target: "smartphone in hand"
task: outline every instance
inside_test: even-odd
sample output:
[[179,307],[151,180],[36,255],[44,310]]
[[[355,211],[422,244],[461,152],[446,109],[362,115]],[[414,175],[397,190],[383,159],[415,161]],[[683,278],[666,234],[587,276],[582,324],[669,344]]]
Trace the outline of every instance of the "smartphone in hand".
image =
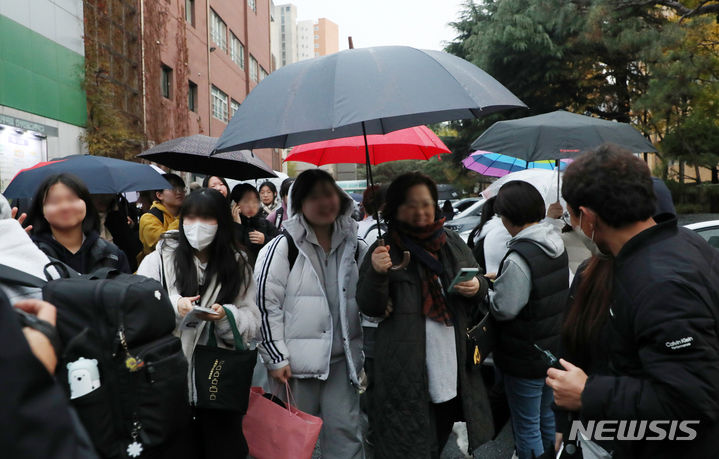
[[459,283],[465,282],[470,280],[474,277],[479,273],[479,268],[461,268],[453,280],[449,287],[447,291],[450,293],[454,292],[455,286]]

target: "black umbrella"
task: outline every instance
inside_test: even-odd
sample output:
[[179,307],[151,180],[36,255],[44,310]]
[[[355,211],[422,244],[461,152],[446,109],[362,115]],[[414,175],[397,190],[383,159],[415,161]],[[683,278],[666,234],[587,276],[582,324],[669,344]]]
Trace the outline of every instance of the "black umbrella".
[[472,143],[471,149],[499,153],[528,161],[553,160],[571,158],[606,143],[612,143],[635,153],[657,151],[648,139],[631,125],[559,110],[554,112],[512,120],[496,122]]
[[157,172],[150,165],[106,157],[87,155],[73,155],[62,158],[55,159],[20,171],[13,179],[3,194],[7,197],[12,198],[32,197],[43,180],[52,175],[62,173],[69,173],[73,174],[82,180],[92,194],[115,194],[130,191],[138,191],[171,188],[170,184]]
[[458,57],[438,51],[421,50],[402,46],[389,46],[346,50],[330,55],[299,62],[282,68],[269,75],[251,92],[235,114],[216,145],[216,151],[221,152],[241,148],[286,147],[323,140],[361,135],[365,136],[366,167],[369,184],[373,185],[366,134],[383,134],[408,127],[451,120],[479,117],[505,109],[525,106],[518,98],[488,74],[472,64]]
[[277,177],[270,167],[248,150],[234,151],[209,156],[214,148],[217,138],[198,134],[191,136],[173,139],[155,146],[138,155],[138,157],[178,170],[242,180]]
[[555,160],[559,184],[560,159],[576,157],[585,151],[593,149],[605,143],[612,143],[635,153],[657,151],[648,139],[629,124],[571,113],[563,110],[513,120],[496,122],[472,143],[471,149],[489,151],[522,159],[528,162],[543,160]]

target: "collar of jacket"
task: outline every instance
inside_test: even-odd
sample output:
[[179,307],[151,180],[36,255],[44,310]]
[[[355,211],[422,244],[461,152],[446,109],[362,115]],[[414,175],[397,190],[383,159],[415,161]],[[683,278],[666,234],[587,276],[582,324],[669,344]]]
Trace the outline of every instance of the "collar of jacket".
[[668,237],[677,232],[677,218],[670,214],[662,214],[659,216],[655,217],[656,225],[649,228],[641,232],[625,243],[615,258],[615,263],[619,265],[623,264],[626,260],[630,258],[634,252],[648,244]]

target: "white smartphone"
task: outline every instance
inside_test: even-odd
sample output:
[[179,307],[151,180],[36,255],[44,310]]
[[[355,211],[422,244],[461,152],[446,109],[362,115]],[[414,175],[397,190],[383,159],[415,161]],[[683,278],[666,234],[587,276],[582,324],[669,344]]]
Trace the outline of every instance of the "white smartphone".
[[196,307],[192,308],[196,311],[208,313],[209,314],[218,315],[218,313],[212,309],[198,306],[194,306]]
[[461,268],[453,280],[448,289],[448,292],[452,293],[454,291],[456,284],[468,281],[475,277],[479,272],[479,268]]

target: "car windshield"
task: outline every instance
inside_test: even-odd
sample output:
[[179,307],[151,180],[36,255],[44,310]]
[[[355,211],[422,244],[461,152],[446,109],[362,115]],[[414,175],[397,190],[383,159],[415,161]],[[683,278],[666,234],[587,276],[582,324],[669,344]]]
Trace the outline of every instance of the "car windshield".
[[481,199],[468,208],[455,216],[455,220],[461,218],[471,216],[481,216],[481,209],[483,204],[485,200]]

